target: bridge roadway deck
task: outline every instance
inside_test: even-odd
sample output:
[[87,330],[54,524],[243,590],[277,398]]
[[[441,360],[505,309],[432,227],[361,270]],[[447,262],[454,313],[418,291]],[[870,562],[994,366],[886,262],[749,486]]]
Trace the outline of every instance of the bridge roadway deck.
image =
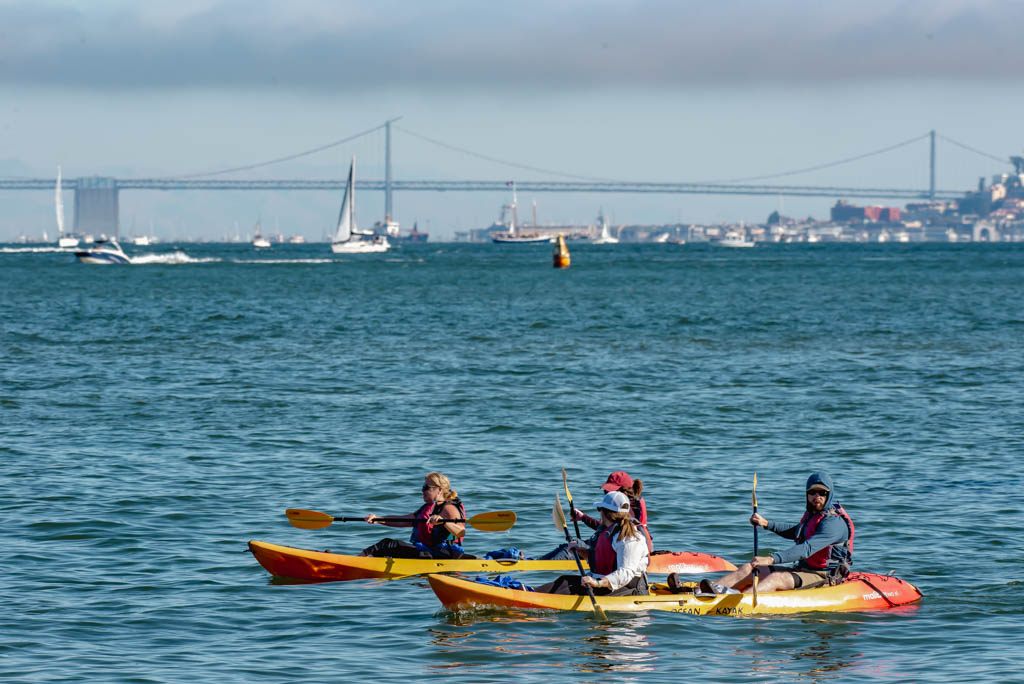
[[[580,182],[516,181],[516,190],[534,193],[647,193],[670,194],[814,196],[851,198],[904,199],[929,199],[928,189],[870,188],[851,187],[649,182]],[[176,191],[184,190],[279,191],[340,190],[344,188],[346,180],[245,180],[128,178],[124,179],[109,179],[118,190],[143,190]],[[391,184],[392,192],[423,191],[446,192],[504,192],[508,190],[508,181],[438,180],[394,180]],[[0,179],[0,190],[53,190],[55,179]],[[358,190],[383,191],[386,183],[381,180],[366,180],[355,183]],[[964,192],[937,190],[933,199],[955,199],[963,196]],[[88,181],[93,179],[64,179],[63,187],[69,190],[77,189],[80,180]]]

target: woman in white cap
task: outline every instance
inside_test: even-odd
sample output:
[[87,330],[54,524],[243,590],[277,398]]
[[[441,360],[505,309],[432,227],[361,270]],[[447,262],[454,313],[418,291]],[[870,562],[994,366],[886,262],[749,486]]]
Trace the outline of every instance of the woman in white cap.
[[[630,503],[630,512],[634,523],[639,523],[638,530],[644,536],[648,546],[649,554],[654,552],[653,542],[649,533],[646,503],[642,496],[643,484],[639,479],[634,480],[627,472],[619,470],[611,473],[602,488],[605,493],[617,491],[626,495]],[[585,546],[590,546],[595,543],[598,537],[606,528],[600,516],[596,518],[589,516],[579,509],[573,508],[572,512],[573,520],[581,522],[591,529],[595,531]],[[540,560],[572,560],[574,556],[569,548],[569,544],[564,543],[538,558]],[[580,558],[585,557],[581,551]]]
[[566,575],[560,577],[553,582],[536,588],[537,592],[586,595],[586,586],[592,587],[596,595],[640,595],[648,593],[646,570],[649,558],[648,545],[631,513],[629,498],[621,492],[615,491],[609,493],[595,505],[601,515],[603,528],[591,546],[573,541],[570,546],[588,554],[588,561],[591,571],[586,576]]

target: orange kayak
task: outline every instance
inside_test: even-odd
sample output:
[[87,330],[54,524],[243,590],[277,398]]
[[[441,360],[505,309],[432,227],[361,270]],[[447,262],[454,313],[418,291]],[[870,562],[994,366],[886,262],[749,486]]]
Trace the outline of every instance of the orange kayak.
[[[549,572],[577,572],[576,563],[570,560],[557,561],[501,559],[497,560],[471,559],[452,560],[444,559],[408,559],[355,556],[295,548],[254,540],[249,542],[249,549],[259,563],[273,576],[315,582],[366,579],[391,579],[417,575],[452,572],[468,573]],[[648,572],[657,574],[678,573],[702,573],[734,570],[735,566],[723,558],[709,554],[690,552],[653,554]]]
[[[727,594],[705,597],[688,593],[672,594],[662,587],[655,587],[648,596],[599,596],[596,601],[606,611],[625,611],[632,612],[656,610],[699,615],[718,615],[735,616],[789,614],[819,611],[865,611],[884,610],[917,602],[921,597],[920,591],[910,583],[892,576],[867,573],[853,573],[842,583],[830,586],[759,594],[756,607],[751,594]],[[432,574],[428,576],[430,586],[446,609],[453,611],[487,608],[504,608],[593,612],[589,596],[549,594],[494,586],[443,575]]]

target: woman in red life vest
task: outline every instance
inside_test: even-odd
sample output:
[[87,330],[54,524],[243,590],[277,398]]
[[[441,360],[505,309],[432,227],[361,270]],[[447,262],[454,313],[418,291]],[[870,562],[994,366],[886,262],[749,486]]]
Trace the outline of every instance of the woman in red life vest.
[[[647,510],[646,503],[642,496],[643,484],[641,480],[632,478],[624,471],[615,471],[609,475],[602,488],[606,493],[613,492],[621,492],[627,497],[630,503],[631,515],[634,523],[647,542],[649,555],[654,550],[653,543],[647,527]],[[600,518],[591,517],[575,507],[572,511],[573,519],[582,522],[596,532],[588,541],[588,545],[592,545],[604,527]],[[571,560],[572,556],[568,544],[562,544],[538,559],[542,560]]]
[[587,554],[590,571],[586,576],[566,575],[560,577],[553,582],[536,588],[538,592],[581,595],[586,594],[586,586],[592,587],[596,595],[643,595],[649,593],[646,573],[649,557],[647,543],[632,515],[631,505],[627,496],[620,492],[609,492],[596,506],[601,515],[601,528],[591,545],[574,541],[569,544],[570,551],[578,550]]
[[370,514],[365,517],[365,522],[393,527],[413,527],[409,542],[387,538],[363,550],[361,555],[368,556],[402,558],[474,558],[465,553],[462,546],[466,528],[463,522],[441,522],[447,519],[466,519],[466,510],[456,491],[452,489],[449,478],[438,472],[432,472],[426,475],[421,491],[424,504],[409,516],[392,516],[414,518],[416,522],[407,522],[379,520],[377,515]]

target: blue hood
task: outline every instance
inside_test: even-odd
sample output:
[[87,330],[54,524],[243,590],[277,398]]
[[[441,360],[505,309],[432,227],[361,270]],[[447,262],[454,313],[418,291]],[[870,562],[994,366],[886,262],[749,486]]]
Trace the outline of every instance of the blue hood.
[[821,485],[828,488],[829,493],[823,510],[827,510],[834,503],[835,495],[832,479],[827,473],[821,472],[815,472],[809,476],[805,487],[805,491],[816,485]]

